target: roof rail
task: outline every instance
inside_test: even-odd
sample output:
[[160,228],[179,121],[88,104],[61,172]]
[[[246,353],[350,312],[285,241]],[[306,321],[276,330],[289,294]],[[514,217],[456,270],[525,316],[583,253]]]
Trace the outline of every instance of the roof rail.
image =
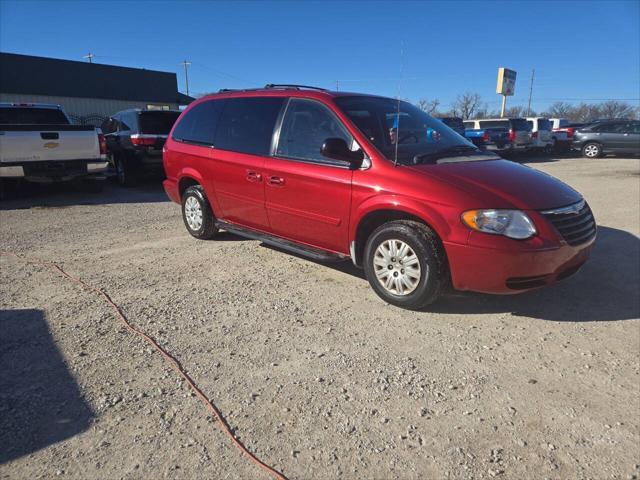
[[267,89],[289,89],[289,88],[301,90],[302,89],[308,89],[322,91],[327,91],[327,89],[322,88],[313,86],[293,84],[266,84],[264,88]]
[[218,93],[235,92],[254,91],[258,90],[262,90],[265,88],[254,88],[236,89],[224,88],[218,90]]

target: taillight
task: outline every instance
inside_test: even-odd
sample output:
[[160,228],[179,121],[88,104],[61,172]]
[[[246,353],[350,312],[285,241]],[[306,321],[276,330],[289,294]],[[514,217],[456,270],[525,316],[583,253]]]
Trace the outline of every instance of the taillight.
[[130,136],[132,145],[137,146],[151,146],[156,144],[158,137],[153,135],[134,134]]
[[570,127],[566,129],[567,134],[567,138],[572,139],[574,135],[574,131],[575,129],[571,127]]
[[105,136],[101,133],[98,134],[99,146],[99,150],[101,155],[103,155],[107,154],[107,144]]
[[532,137],[533,139],[537,139],[538,137],[538,133],[537,131],[532,133]]
[[489,142],[490,138],[488,130],[483,133],[482,140],[485,142]]
[[516,133],[512,128],[510,131],[509,129],[509,134],[508,138],[510,142],[514,142],[516,139]]

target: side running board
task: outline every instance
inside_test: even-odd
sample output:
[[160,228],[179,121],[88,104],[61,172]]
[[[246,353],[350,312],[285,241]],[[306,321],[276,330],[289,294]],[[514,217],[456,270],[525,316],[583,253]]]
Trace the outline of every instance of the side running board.
[[220,220],[216,220],[215,224],[218,228],[243,237],[260,241],[268,245],[281,249],[322,262],[339,262],[349,259],[348,256],[330,252],[288,240],[272,235],[236,225]]

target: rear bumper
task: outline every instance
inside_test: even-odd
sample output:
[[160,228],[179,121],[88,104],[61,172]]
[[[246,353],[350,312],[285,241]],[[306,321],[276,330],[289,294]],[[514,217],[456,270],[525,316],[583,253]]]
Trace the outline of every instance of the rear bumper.
[[595,238],[584,244],[574,247],[564,244],[555,249],[533,250],[520,250],[519,243],[514,241],[514,250],[489,249],[475,246],[445,243],[454,289],[499,294],[513,294],[552,284],[575,273],[588,260]]
[[176,181],[171,179],[165,179],[163,182],[163,186],[165,191],[167,195],[173,202],[177,203],[181,203],[180,194],[179,195],[178,185]]
[[0,178],[23,178],[27,180],[38,182],[43,182],[64,181],[79,177],[88,176],[101,176],[108,170],[108,161],[100,159],[74,160],[37,161],[20,163],[16,162],[0,164]]

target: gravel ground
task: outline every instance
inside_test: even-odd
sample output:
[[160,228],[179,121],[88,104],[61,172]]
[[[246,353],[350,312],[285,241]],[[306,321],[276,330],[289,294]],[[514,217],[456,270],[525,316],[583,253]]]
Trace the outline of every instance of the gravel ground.
[[[111,186],[101,195],[64,192],[61,188],[35,189],[21,198],[1,204],[1,248],[25,255],[59,262],[67,271],[105,289],[133,322],[159,340],[180,362],[221,410],[243,442],[263,460],[291,478],[636,478],[640,476],[640,215],[640,160],[608,158],[592,160],[564,158],[529,163],[569,183],[587,196],[601,227],[592,258],[579,274],[551,288],[511,297],[465,294],[448,296],[427,312],[409,312],[384,304],[350,264],[325,266],[228,234],[210,242],[196,241],[185,232],[177,205],[168,202],[156,183],[128,191]],[[155,352],[123,328],[103,301],[45,268],[1,256],[0,313],[0,478],[268,478],[237,452],[201,404]]]

